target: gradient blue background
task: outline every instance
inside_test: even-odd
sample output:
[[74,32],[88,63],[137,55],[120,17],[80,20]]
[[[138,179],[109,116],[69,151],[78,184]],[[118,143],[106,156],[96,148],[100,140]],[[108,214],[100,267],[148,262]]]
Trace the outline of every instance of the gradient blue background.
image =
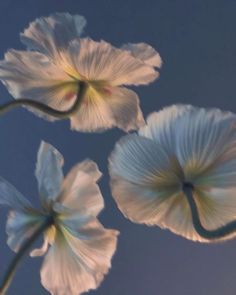
[[[225,1],[191,0],[182,1],[160,0],[119,0],[0,0],[0,49],[1,59],[8,48],[24,49],[19,40],[19,32],[37,17],[46,16],[54,12],[70,12],[84,15],[89,22],[85,33],[96,40],[104,39],[118,46],[127,42],[147,42],[159,50],[164,62],[160,79],[149,86],[137,88],[145,116],[152,111],[177,102],[193,104],[206,107],[218,107],[236,112],[236,1],[230,0]],[[97,162],[104,175],[100,183],[107,207],[100,216],[105,227],[120,229],[121,233],[117,252],[113,260],[113,267],[99,289],[90,293],[100,295],[223,295],[236,295],[236,240],[216,245],[203,245],[186,240],[167,231],[134,224],[125,219],[118,210],[111,196],[107,168],[107,158],[113,148],[114,144],[124,133],[116,129],[99,135],[74,132],[70,130],[68,121],[53,123],[46,122],[24,109],[17,109],[0,118],[0,174],[12,183],[27,197],[37,205],[38,201],[37,184],[34,175],[36,154],[41,139],[49,142],[59,149],[65,157],[65,174],[75,163],[89,157]],[[39,273],[42,258],[26,258],[20,267],[9,291],[9,295],[41,295],[48,294],[40,284]],[[0,221],[0,275],[2,275],[13,254],[6,245],[5,225],[7,210],[1,208]],[[12,99],[1,84],[0,89],[0,102]]]

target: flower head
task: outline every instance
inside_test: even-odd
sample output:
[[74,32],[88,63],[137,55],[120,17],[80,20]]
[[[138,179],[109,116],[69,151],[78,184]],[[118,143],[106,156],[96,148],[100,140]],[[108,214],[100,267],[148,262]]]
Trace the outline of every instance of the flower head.
[[236,116],[229,112],[224,112],[217,109],[208,109],[199,108],[188,105],[175,105],[166,108],[159,112],[152,113],[147,120],[147,125],[140,129],[138,133],[126,136],[118,142],[110,158],[110,169],[112,193],[120,209],[126,217],[137,223],[144,223],[148,225],[156,225],[170,230],[189,239],[207,242],[209,240],[201,238],[193,227],[191,212],[183,190],[184,185],[189,184],[194,188],[193,193],[198,209],[201,221],[205,228],[212,230],[235,219],[236,213]]
[[116,248],[118,231],[105,229],[98,220],[97,216],[104,206],[103,199],[96,181],[100,178],[101,174],[94,162],[87,160],[75,166],[64,179],[62,171],[63,157],[57,150],[47,143],[43,142],[39,148],[36,172],[41,203],[41,209],[34,209],[28,200],[25,198],[13,187],[3,179],[0,179],[0,204],[8,205],[13,208],[9,215],[6,229],[8,236],[8,244],[14,251],[18,251],[24,243],[37,229],[44,222],[46,218],[51,218],[53,221],[44,234],[44,243],[41,249],[36,249],[31,252],[31,256],[40,256],[46,254],[41,271],[41,280],[44,287],[55,295],[62,295],[66,294],[77,295],[89,290],[97,288],[108,271],[111,264],[111,260]]
[[4,60],[0,62],[0,78],[15,98],[25,97],[42,102],[56,109],[64,111],[70,108],[74,103],[78,90],[78,81],[86,81],[90,86],[78,112],[70,117],[72,129],[84,131],[101,131],[116,126],[126,131],[140,127],[144,122],[137,94],[133,91],[122,86],[125,85],[134,85],[147,84],[156,79],[159,75],[155,68],[161,66],[161,59],[158,53],[150,46],[144,43],[129,44],[120,49],[116,48],[104,41],[96,42],[88,38],[79,38],[86,22],[82,16],[72,16],[67,13],[57,13],[45,18],[36,19],[21,35],[21,39],[30,51],[9,50],[6,54]]

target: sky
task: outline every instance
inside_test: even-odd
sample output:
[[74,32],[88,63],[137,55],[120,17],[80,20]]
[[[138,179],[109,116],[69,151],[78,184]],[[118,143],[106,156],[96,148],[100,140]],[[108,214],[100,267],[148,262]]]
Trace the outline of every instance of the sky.
[[[0,0],[0,59],[9,48],[24,49],[19,39],[19,33],[35,18],[57,12],[67,12],[84,15],[88,23],[85,34],[96,40],[103,39],[117,46],[130,42],[146,42],[153,46],[160,54],[163,60],[163,66],[159,80],[147,86],[133,88],[139,95],[144,116],[174,103],[185,103],[205,107],[215,107],[236,112],[236,0],[197,0],[145,0]],[[100,185],[105,200],[106,208],[99,217],[105,227],[117,229],[121,232],[116,253],[112,262],[112,268],[100,287],[88,294],[95,295],[181,295],[185,294],[198,295],[236,295],[236,240],[218,244],[206,245],[192,242],[157,227],[149,227],[132,223],[122,216],[111,196],[107,166],[107,160],[117,140],[124,135],[123,131],[115,129],[99,134],[87,134],[69,130],[69,120],[52,123],[42,120],[22,107],[0,117],[1,138],[0,143],[0,175],[11,183],[37,206],[38,202],[37,184],[34,173],[37,152],[41,139],[53,144],[65,157],[64,171],[65,175],[73,165],[86,158],[96,161],[103,174]],[[50,294],[41,286],[39,273],[42,258],[25,257],[14,279],[8,294],[39,295]],[[0,208],[0,278],[14,254],[6,244],[5,222],[8,210]],[[13,99],[4,87],[0,84],[0,104]]]

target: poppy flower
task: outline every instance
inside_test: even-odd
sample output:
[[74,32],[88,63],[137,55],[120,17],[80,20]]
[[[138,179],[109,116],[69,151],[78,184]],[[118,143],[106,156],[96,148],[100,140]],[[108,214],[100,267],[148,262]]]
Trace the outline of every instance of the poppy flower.
[[[193,224],[191,210],[183,188],[191,186],[194,200],[196,204],[201,224],[209,231],[217,229],[234,220],[236,216],[236,116],[229,112],[224,112],[218,109],[209,109],[199,108],[188,105],[173,105],[148,116],[146,126],[142,127],[137,134],[128,135],[122,138],[116,145],[109,162],[112,194],[119,208],[127,218],[134,222],[150,225],[157,225],[162,228],[166,228],[179,235],[195,241],[209,242],[210,239],[200,236]],[[223,238],[229,238],[234,235],[230,235]]]
[[[117,48],[104,41],[96,42],[89,38],[79,38],[86,23],[84,17],[76,15],[72,16],[67,13],[57,13],[48,17],[36,19],[21,35],[21,40],[27,47],[28,51],[9,50],[5,55],[5,59],[0,62],[0,78],[14,98],[26,97],[26,98],[39,101],[57,110],[64,111],[72,107],[75,101],[79,90],[78,81],[84,81],[88,83],[88,89],[77,113],[70,117],[72,129],[85,132],[102,131],[116,126],[126,131],[136,129],[144,124],[142,113],[139,104],[139,98],[133,90],[128,89],[123,85],[144,85],[153,81],[160,75],[156,68],[161,68],[161,59],[159,55],[151,46],[144,43],[128,44],[121,48]],[[43,116],[47,119],[53,120],[53,117]],[[37,111],[37,115],[43,115]]]
[[12,210],[9,215],[6,228],[8,238],[7,242],[11,249],[18,252],[32,235],[46,222],[44,234],[44,243],[41,249],[36,249],[31,252],[31,256],[41,256],[45,254],[45,258],[41,270],[41,283],[51,294],[58,295],[70,294],[77,295],[98,287],[111,266],[111,260],[116,248],[118,231],[105,229],[96,217],[105,205],[100,191],[97,182],[101,174],[94,162],[86,160],[76,165],[64,179],[62,169],[63,157],[54,147],[42,141],[39,149],[36,170],[41,208],[36,210],[27,199],[4,179],[0,178],[0,204],[10,206]]

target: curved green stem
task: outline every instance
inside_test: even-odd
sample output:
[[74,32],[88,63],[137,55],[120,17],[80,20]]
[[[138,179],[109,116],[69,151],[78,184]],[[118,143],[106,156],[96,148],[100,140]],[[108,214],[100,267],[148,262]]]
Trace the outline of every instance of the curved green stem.
[[22,106],[27,106],[32,107],[41,111],[48,115],[61,119],[65,119],[69,117],[78,111],[78,107],[79,108],[84,96],[88,86],[86,82],[80,81],[78,86],[78,91],[76,100],[72,107],[67,110],[63,111],[61,111],[54,109],[47,105],[33,100],[27,99],[21,98],[23,99],[18,99],[8,102],[1,106],[0,107],[0,114],[3,114],[17,107]]
[[209,240],[216,240],[221,239],[233,234],[234,233],[236,233],[236,220],[230,222],[225,225],[213,230],[207,230],[202,224],[199,215],[198,209],[193,195],[194,187],[190,184],[184,184],[183,187],[183,191],[185,195],[191,210],[192,217],[192,221],[195,229],[198,234],[202,237]]
[[23,257],[31,247],[32,245],[41,234],[48,228],[52,225],[54,221],[52,216],[47,218],[44,221],[33,234],[22,246],[11,262],[7,269],[7,270],[0,286],[0,295],[5,295],[8,289],[16,271],[18,265]]

